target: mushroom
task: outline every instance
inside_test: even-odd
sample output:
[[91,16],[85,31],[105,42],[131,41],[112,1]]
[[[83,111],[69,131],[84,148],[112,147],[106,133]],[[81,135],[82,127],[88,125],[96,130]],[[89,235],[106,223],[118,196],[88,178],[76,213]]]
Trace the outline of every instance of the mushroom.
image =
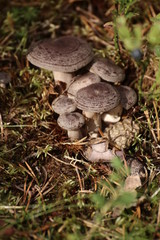
[[54,111],[55,112],[59,114],[74,112],[75,111],[77,107],[76,108],[76,104],[73,99],[68,98],[66,95],[60,95],[59,97],[55,99],[52,103],[52,108]]
[[130,175],[126,178],[124,187],[126,191],[127,190],[131,190],[130,191],[134,190],[138,187],[141,187],[142,185],[143,180],[145,180],[146,179],[148,175],[146,167],[138,160],[133,158],[129,157],[127,161],[128,166],[129,164],[130,170]]
[[70,85],[67,91],[68,92],[68,96],[72,98],[75,98],[75,96],[78,90],[80,90],[82,88],[86,87],[91,84],[100,82],[101,80],[99,76],[95,74],[88,72],[88,73],[81,75],[79,75],[75,77],[73,82]]
[[6,86],[9,82],[10,84],[11,78],[11,77],[9,73],[3,71],[1,72],[0,73],[0,87],[2,88],[6,88]]
[[101,118],[100,114],[107,111],[111,110],[119,104],[120,98],[119,94],[115,87],[105,82],[98,82],[100,83],[95,83],[88,86],[79,90],[76,95],[75,99],[77,106],[77,108],[83,111],[84,115],[88,118],[93,118],[93,119],[95,126],[95,130],[97,127],[101,127]]
[[[92,140],[91,140],[89,145],[84,154],[88,161],[95,162],[111,162],[114,158],[120,154],[120,151],[116,152],[114,152],[110,149],[108,147],[108,141],[103,139],[97,139],[99,138]],[[121,155],[123,155],[122,151],[121,150]]]
[[67,86],[69,84],[73,76],[73,73],[83,67],[87,65],[93,58],[93,54],[92,49],[88,43],[84,40],[80,38],[72,36],[64,36],[56,39],[47,39],[40,41],[29,48],[27,58],[33,65],[49,70],[53,71],[53,73],[55,81],[59,81],[66,82]]
[[127,191],[133,191],[137,188],[142,186],[141,180],[139,175],[130,175],[125,179],[124,190]]
[[107,58],[98,58],[94,60],[90,67],[89,71],[96,74],[102,78],[103,80],[114,83],[119,83],[123,81],[125,77],[125,73],[124,70],[117,65],[111,60]]
[[142,180],[146,179],[148,175],[147,170],[143,163],[140,161],[136,159],[129,156],[127,159],[127,163],[130,168],[130,174],[133,175],[139,175]]
[[109,111],[102,114],[102,118],[103,122],[108,123],[115,123],[119,121],[120,121],[123,109],[122,105],[120,103],[119,105]]
[[74,112],[70,113],[65,113],[60,115],[57,120],[58,125],[62,128],[66,130],[67,130],[68,136],[71,140],[72,141],[77,140],[82,138],[81,126],[82,127],[84,125],[85,121],[84,116],[81,114],[77,112]]
[[137,100],[137,95],[135,91],[135,90],[128,86],[120,85],[122,86],[115,86],[116,88],[119,92],[121,100],[120,101],[122,105],[122,107],[126,110],[128,110],[136,104]]

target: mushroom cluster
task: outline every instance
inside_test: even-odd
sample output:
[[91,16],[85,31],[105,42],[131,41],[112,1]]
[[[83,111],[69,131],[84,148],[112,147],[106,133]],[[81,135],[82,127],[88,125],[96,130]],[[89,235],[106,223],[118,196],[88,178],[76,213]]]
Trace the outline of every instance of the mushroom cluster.
[[61,81],[66,83],[66,91],[56,99],[53,101],[52,106],[53,111],[59,115],[57,122],[60,127],[66,130],[71,141],[77,140],[85,136],[89,136],[93,139],[99,137],[100,130],[101,128],[101,132],[105,132],[105,128],[110,124],[115,124],[121,120],[123,109],[128,110],[134,106],[137,100],[137,95],[133,88],[121,84],[125,78],[125,71],[111,60],[107,58],[95,57],[94,56],[92,49],[89,43],[79,37],[69,36],[66,36],[55,39],[48,39],[40,41],[30,47],[26,58],[34,65],[45,69],[53,71],[55,83]]

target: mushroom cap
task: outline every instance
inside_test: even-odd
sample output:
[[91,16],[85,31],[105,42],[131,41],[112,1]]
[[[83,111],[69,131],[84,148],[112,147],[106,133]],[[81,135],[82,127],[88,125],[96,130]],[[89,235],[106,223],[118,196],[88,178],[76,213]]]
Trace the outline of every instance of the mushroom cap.
[[55,39],[47,39],[40,41],[29,48],[27,59],[35,66],[49,70],[61,72],[73,72],[83,67],[89,63],[93,58],[93,54],[92,49],[88,43],[84,40],[80,38],[72,36],[65,36]]
[[66,95],[61,95],[52,102],[52,108],[54,111],[55,112],[59,114],[68,113],[75,111],[77,107],[76,108],[76,104],[73,99],[68,98]]
[[3,71],[1,72],[0,73],[0,83],[3,84],[7,84],[11,81],[11,77],[9,73]]
[[68,89],[68,93],[74,96],[76,95],[77,91],[91,84],[100,82],[101,81],[99,76],[93,73],[89,72],[83,75],[76,76],[74,80],[71,84]]
[[122,107],[127,110],[128,110],[136,104],[137,100],[137,95],[135,91],[135,90],[128,86],[120,85],[122,86],[115,86],[118,91],[119,91]]
[[95,83],[88,86],[79,90],[76,95],[75,100],[77,104],[77,108],[78,108],[84,111],[98,113],[108,111],[112,109],[118,105],[120,100],[120,96],[118,92],[115,88],[115,87],[105,82],[98,82],[100,83]]
[[117,65],[111,60],[107,58],[98,58],[96,59],[95,59],[89,70],[89,71],[94,73],[98,75],[104,80],[108,81],[109,82],[121,82],[123,81],[125,77],[125,73],[123,69]]
[[85,122],[84,116],[80,113],[76,112],[71,112],[73,113],[68,113],[62,114],[58,117],[57,122],[60,127],[66,130],[68,130],[72,131],[80,129],[84,124]]

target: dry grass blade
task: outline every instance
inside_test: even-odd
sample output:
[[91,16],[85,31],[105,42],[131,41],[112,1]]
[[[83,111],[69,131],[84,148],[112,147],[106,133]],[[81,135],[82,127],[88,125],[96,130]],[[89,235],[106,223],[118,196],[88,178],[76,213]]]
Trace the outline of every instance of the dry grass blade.
[[156,120],[157,128],[156,127],[157,133],[157,139],[159,143],[160,140],[160,120],[158,114],[157,108],[157,104],[154,100],[153,103],[153,104],[156,116]]
[[1,136],[1,140],[3,140],[4,136],[3,122],[1,112],[0,114],[0,122]]
[[157,226],[159,226],[160,222],[160,200],[159,203],[158,209],[157,220]]
[[149,111],[146,109],[144,112],[145,115],[148,123],[149,128],[151,132],[155,142],[157,143],[158,142],[154,131],[152,125],[149,114]]

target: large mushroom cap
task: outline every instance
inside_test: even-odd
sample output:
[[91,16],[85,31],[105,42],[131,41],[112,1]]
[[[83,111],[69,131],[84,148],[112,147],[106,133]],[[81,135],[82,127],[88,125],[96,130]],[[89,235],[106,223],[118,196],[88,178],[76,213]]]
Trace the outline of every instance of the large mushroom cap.
[[31,46],[28,52],[27,59],[35,66],[49,70],[61,72],[73,72],[83,67],[89,63],[93,58],[93,54],[92,49],[88,43],[84,40],[77,37],[69,36],[65,36],[55,39],[49,39],[43,40],[39,42],[33,46]]
[[85,121],[84,116],[81,114],[77,112],[73,112],[71,113],[67,113],[60,115],[58,119],[57,120],[58,125],[62,128],[66,130],[70,130],[73,131],[79,129],[84,125]]
[[52,102],[52,108],[54,111],[55,112],[59,114],[67,113],[72,112],[76,110],[76,104],[73,99],[71,99],[64,95],[61,95]]
[[118,66],[111,60],[107,58],[96,58],[90,68],[90,72],[92,72],[98,75],[104,80],[108,81],[109,82],[122,82],[124,80],[125,76],[124,70]]
[[115,87],[107,83],[103,82],[99,82],[99,83],[92,84],[86,87],[81,89],[77,92],[75,100],[77,104],[77,108],[82,109],[80,110],[97,113],[108,111],[111,109],[112,109],[118,105],[120,100],[120,97],[118,92],[115,88]]
[[115,86],[118,91],[119,91],[122,107],[127,110],[128,110],[136,104],[137,100],[137,95],[135,91],[135,90],[128,86],[120,85],[122,86]]

